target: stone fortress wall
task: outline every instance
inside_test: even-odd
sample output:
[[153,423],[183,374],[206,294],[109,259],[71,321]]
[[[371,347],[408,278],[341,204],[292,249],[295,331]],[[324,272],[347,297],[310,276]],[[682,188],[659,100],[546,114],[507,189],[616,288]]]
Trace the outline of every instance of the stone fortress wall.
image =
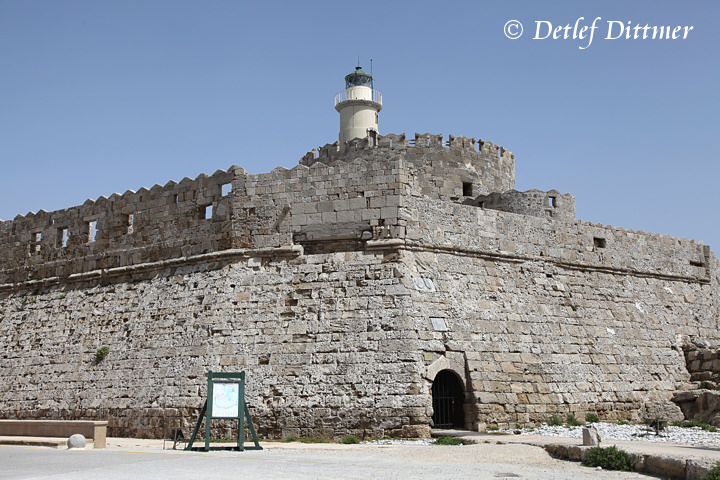
[[[201,407],[207,370],[248,371],[247,397],[258,429],[265,435],[427,435],[432,415],[431,381],[440,370],[454,371],[464,384],[467,427],[481,430],[486,423],[538,422],[551,413],[598,411],[606,418],[632,418],[662,412],[671,417],[680,411],[669,402],[673,392],[691,386],[681,349],[689,336],[718,340],[718,263],[708,247],[693,241],[596,225],[574,220],[574,197],[556,192],[514,192],[514,155],[491,143],[460,137],[416,134],[414,141],[394,134],[325,146],[305,156],[297,167],[252,176],[239,167],[97,200],[56,212],[38,212],[0,223],[0,339],[2,346],[0,416],[10,418],[107,418],[111,435],[161,436],[165,427],[188,429]],[[107,359],[96,363],[93,355],[102,344],[111,347]]]

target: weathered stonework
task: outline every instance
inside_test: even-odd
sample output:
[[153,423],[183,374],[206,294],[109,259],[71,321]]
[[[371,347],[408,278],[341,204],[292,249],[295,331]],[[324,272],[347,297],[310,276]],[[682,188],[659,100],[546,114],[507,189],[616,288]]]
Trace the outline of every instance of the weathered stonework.
[[[718,259],[698,242],[586,223],[574,218],[574,197],[557,192],[514,191],[514,156],[502,147],[472,139],[425,134],[408,141],[402,134],[328,145],[305,156],[297,167],[252,176],[239,167],[93,201],[58,212],[38,212],[0,223],[0,418],[107,418],[110,435],[161,436],[166,428],[189,428],[203,402],[207,371],[247,371],[247,400],[259,433],[271,436],[428,435],[433,416],[432,383],[439,372],[452,371],[464,389],[464,426],[482,430],[486,424],[539,422],[552,414],[596,412],[604,419],[636,419],[646,415],[683,416],[670,400],[674,392],[692,387],[682,350],[689,336],[719,341]],[[108,344],[111,353],[98,363],[94,352]]]

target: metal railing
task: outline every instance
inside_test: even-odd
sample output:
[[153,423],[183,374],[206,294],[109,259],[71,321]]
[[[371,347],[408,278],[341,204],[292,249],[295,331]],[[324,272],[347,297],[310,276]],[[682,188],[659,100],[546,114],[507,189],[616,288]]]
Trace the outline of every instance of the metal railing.
[[[363,90],[348,89],[344,89],[339,92],[335,95],[335,107],[340,103],[350,100],[362,100],[371,101],[382,105],[382,94],[378,91],[373,89],[371,95],[367,95]],[[350,95],[347,94],[350,92]]]

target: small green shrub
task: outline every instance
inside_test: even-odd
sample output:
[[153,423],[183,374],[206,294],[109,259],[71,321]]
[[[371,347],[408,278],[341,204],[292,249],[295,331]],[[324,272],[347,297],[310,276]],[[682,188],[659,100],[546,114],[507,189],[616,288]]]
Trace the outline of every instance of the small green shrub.
[[[702,420],[690,419],[679,423],[681,424],[676,426],[687,428],[698,427],[705,431],[712,432],[716,432],[718,431],[717,427],[708,424]],[[674,426],[676,422],[673,423]]]
[[707,474],[704,476],[702,480],[720,480],[720,461],[714,464],[713,468],[709,470]]
[[555,414],[548,418],[548,419],[546,423],[550,426],[559,426],[563,425],[563,423],[562,419],[559,415]]
[[629,425],[629,422],[624,420],[621,420],[615,423],[618,425]]
[[566,422],[567,426],[580,426],[585,424],[578,419],[572,414],[568,414],[566,418]]
[[583,466],[596,467],[600,466],[604,469],[609,470],[632,471],[637,461],[637,457],[613,446],[605,448],[599,447],[595,447],[587,451],[585,456],[582,461]]
[[303,437],[298,440],[302,443],[312,444],[323,443],[333,443],[333,440],[327,439],[328,438],[314,437]]
[[342,439],[340,443],[345,444],[359,444],[360,440],[357,436],[353,435],[348,435]]
[[288,442],[296,442],[298,439],[299,438],[294,435],[291,435],[286,438],[287,443]]
[[106,358],[110,351],[110,347],[106,345],[102,345],[96,352],[95,358],[96,362],[100,362]]
[[457,437],[452,437],[445,436],[437,438],[434,444],[439,445],[462,445],[462,439],[461,439]]
[[498,431],[499,429],[500,428],[496,425],[492,425],[492,426],[487,427],[487,431]]
[[585,416],[585,418],[586,422],[591,423],[595,423],[600,422],[600,420],[597,414],[593,413],[587,413]]

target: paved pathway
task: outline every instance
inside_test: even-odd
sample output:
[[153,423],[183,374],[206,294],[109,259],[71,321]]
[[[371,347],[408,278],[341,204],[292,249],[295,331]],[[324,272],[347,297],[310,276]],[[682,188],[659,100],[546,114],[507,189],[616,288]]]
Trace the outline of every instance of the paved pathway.
[[[102,478],[106,480],[137,478],[149,479],[170,478],[176,479],[250,477],[270,479],[407,479],[426,478],[459,480],[512,478],[566,480],[615,479],[647,479],[652,478],[637,473],[598,471],[582,466],[577,462],[552,459],[542,447],[550,443],[571,446],[579,445],[577,438],[482,434],[464,431],[437,431],[436,434],[458,435],[477,444],[460,446],[307,444],[264,442],[264,451],[228,452],[187,452],[171,450],[171,441],[109,438],[107,449],[68,450],[63,448],[20,446],[0,446],[0,479],[57,479]],[[720,450],[637,441],[633,442],[607,442],[639,455],[653,455],[709,463],[720,460]]]
[[553,459],[539,447],[524,445],[494,445],[490,444],[454,446],[416,445],[314,445],[278,443],[264,443],[264,451],[228,452],[190,452],[162,450],[162,441],[149,441],[108,439],[108,449],[71,450],[23,446],[0,446],[0,479],[65,479],[100,478],[107,480],[138,478],[146,479],[249,478],[278,479],[390,479],[407,480],[421,478],[462,480],[489,480],[521,478],[550,480],[645,479],[649,477],[633,473],[599,472],[576,463]]

